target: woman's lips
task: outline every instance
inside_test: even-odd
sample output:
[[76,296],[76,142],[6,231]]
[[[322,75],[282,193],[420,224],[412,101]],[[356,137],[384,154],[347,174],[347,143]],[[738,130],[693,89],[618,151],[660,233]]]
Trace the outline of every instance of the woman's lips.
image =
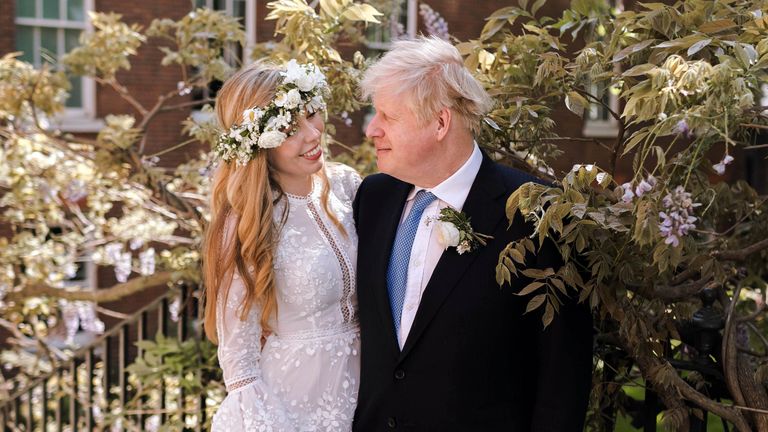
[[315,147],[301,155],[300,156],[308,160],[312,160],[313,161],[319,159],[322,154],[322,150],[320,146],[320,145],[315,146]]

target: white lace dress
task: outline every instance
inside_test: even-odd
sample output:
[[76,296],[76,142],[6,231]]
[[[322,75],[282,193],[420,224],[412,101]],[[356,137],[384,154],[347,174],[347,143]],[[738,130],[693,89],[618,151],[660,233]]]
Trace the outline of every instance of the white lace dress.
[[260,306],[253,307],[244,322],[238,319],[238,308],[243,298],[243,284],[238,274],[234,275],[226,305],[220,300],[217,313],[218,355],[228,393],[213,419],[212,428],[214,432],[265,431],[350,431],[355,407],[359,382],[359,332],[356,313],[355,275],[357,242],[352,213],[352,200],[361,180],[358,174],[345,165],[329,164],[327,170],[331,186],[329,206],[347,232],[345,237],[324,212],[320,200],[321,180],[315,178],[312,192],[306,197],[289,195],[275,209],[274,217],[279,221],[286,201],[289,208],[288,217],[281,230],[275,258],[277,298],[277,316],[271,323],[272,331],[261,348]]

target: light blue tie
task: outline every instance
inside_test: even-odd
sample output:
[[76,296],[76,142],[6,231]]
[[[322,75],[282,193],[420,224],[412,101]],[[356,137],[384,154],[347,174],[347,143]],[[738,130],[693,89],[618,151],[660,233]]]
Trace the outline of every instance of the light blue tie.
[[387,273],[387,284],[396,335],[399,334],[403,306],[407,283],[408,269],[412,247],[422,214],[427,206],[437,198],[433,194],[421,189],[415,196],[413,205],[406,219],[399,225],[391,253]]

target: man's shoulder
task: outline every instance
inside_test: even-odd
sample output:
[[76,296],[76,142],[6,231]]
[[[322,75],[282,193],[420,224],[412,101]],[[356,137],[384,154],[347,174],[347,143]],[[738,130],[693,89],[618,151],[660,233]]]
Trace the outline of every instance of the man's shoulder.
[[367,175],[363,180],[360,189],[360,193],[373,194],[382,192],[391,191],[391,188],[400,185],[405,185],[405,183],[389,175],[381,173]]
[[495,173],[496,177],[500,179],[506,191],[512,193],[523,184],[531,182],[547,186],[552,186],[552,184],[542,179],[524,171],[495,162],[489,161],[489,169]]

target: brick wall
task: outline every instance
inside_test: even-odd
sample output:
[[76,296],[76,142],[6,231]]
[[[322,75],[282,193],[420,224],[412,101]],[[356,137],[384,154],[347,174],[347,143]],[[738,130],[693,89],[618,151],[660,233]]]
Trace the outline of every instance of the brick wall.
[[7,1],[0,1],[0,55],[10,52],[15,51],[14,30],[15,2],[5,0]]

